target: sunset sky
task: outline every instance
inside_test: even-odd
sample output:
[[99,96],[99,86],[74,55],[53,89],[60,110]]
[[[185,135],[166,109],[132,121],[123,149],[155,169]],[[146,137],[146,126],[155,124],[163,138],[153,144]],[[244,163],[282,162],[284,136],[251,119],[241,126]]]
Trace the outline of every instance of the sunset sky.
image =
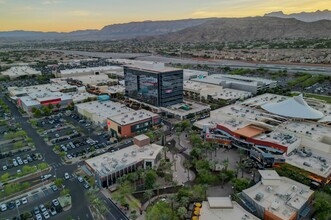
[[291,13],[305,11],[310,12],[320,10],[331,9],[331,5],[330,0],[0,0],[0,31],[17,30],[52,31],[69,31],[85,29],[99,29],[106,25],[117,23],[123,23],[133,21],[156,20],[170,20],[190,18],[219,17],[240,17],[264,15],[265,13],[282,10],[285,13]]

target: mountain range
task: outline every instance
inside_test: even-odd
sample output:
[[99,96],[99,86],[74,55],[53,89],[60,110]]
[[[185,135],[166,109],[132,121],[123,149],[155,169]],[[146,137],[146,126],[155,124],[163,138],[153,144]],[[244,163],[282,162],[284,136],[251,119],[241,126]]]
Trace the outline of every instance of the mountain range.
[[294,18],[301,21],[308,22],[313,22],[321,20],[331,20],[331,11],[327,10],[323,10],[323,11],[318,10],[315,12],[305,12],[289,14],[285,14],[281,11],[268,13],[264,15],[267,16],[272,17],[287,18]]
[[81,30],[70,32],[49,32],[27,31],[16,31],[0,32],[0,42],[15,41],[55,41],[110,40],[132,39],[149,40],[157,40],[177,42],[227,42],[253,40],[268,39],[291,39],[302,38],[306,39],[317,38],[326,38],[331,36],[331,12],[327,10],[323,11],[317,11],[313,13],[306,13],[304,12],[295,14],[287,15],[281,12],[273,12],[261,17],[231,18],[218,18],[190,19],[166,21],[148,21],[109,25],[104,27],[100,30]]

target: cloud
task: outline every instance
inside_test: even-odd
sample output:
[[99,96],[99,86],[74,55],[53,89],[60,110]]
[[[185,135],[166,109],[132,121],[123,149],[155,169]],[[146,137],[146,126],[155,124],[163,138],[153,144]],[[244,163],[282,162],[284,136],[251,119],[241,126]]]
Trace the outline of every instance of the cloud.
[[5,4],[7,0],[0,0],[0,4]]

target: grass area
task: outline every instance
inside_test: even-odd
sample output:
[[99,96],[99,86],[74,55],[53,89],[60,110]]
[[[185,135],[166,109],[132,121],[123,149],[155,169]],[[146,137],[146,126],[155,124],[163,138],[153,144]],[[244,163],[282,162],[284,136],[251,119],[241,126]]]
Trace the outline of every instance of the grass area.
[[305,93],[304,96],[306,97],[313,98],[325,101],[329,104],[331,104],[331,96],[318,95],[316,94]]
[[[331,104],[331,96],[321,95],[314,94],[308,93],[304,93],[304,97],[310,98],[314,98],[320,100],[325,101],[329,104]],[[296,96],[300,94],[301,93],[295,92],[293,92],[289,95],[293,97],[294,96]]]
[[288,82],[288,85],[292,87],[293,87],[311,78],[313,76],[310,74],[302,74],[302,75]]

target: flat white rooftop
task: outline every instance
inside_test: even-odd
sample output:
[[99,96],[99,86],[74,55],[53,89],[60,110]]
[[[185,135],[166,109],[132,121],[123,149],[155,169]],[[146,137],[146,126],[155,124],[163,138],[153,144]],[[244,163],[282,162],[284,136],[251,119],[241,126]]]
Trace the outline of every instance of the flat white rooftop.
[[111,86],[99,87],[101,92],[111,94],[115,94],[119,93],[123,94],[125,91],[125,87],[121,85],[117,85],[115,86]]
[[255,77],[251,77],[235,75],[217,74],[212,74],[214,75],[209,75],[205,77],[192,79],[193,81],[202,82],[219,85],[222,81],[230,82],[234,82],[246,85],[256,85],[260,83],[265,84],[267,85],[276,83],[277,82],[272,80],[261,78]]
[[111,117],[123,114],[127,114],[134,111],[133,109],[129,108],[122,104],[117,102],[109,101],[91,101],[93,102],[88,102],[84,103],[76,104],[77,109],[80,113],[84,111],[84,115],[86,115],[86,113],[90,115],[95,115],[104,118],[104,120]]
[[[275,215],[284,220],[290,219],[310,198],[314,192],[307,186],[295,181],[285,177],[281,177],[277,184],[278,185],[265,185],[260,182],[248,189],[242,191],[247,195],[266,210],[273,213]],[[275,182],[272,183],[276,184]]]
[[[202,204],[201,211],[200,219],[203,220],[258,220],[260,219],[256,217],[247,211],[243,208],[237,203],[227,198],[227,200],[230,200],[230,203],[226,201],[227,205],[231,205],[231,208],[230,206],[223,208],[213,208],[210,199],[210,197],[208,197],[208,201],[204,201]],[[218,199],[214,197],[217,201]]]
[[70,100],[72,99],[72,96],[64,93],[58,92],[51,92],[47,91],[45,92],[38,92],[30,93],[28,94],[30,95],[26,96],[19,97],[21,101],[22,102],[27,106],[33,106],[38,105],[43,101],[47,101],[56,99],[61,98],[61,101]]
[[286,156],[285,155],[286,163],[287,163],[305,170],[318,175],[322,177],[327,178],[331,175],[331,153],[327,153],[314,149],[310,149],[299,147],[301,148],[296,149]]
[[[161,110],[171,113],[175,115],[186,116],[190,114],[194,114],[200,112],[210,110],[210,106],[209,105],[201,104],[195,102],[191,102],[186,100],[182,103],[180,103],[166,107],[160,107]],[[189,107],[188,111],[187,109],[186,111],[185,106]]]
[[158,154],[162,151],[163,147],[159,145],[155,144],[150,144],[142,147],[136,146],[138,145],[133,145],[111,153],[106,153],[93,158],[89,159],[85,161],[91,168],[101,176],[107,176],[119,170],[121,170],[127,167],[135,164],[141,161],[148,160],[155,160]]
[[31,93],[42,92],[46,91],[45,92],[49,91],[50,92],[58,92],[62,90],[69,89],[73,89],[78,88],[76,86],[72,86],[67,84],[57,83],[51,83],[47,84],[44,84],[31,86],[23,87],[9,87],[8,90],[11,96],[16,96],[25,95]]
[[77,74],[93,72],[102,72],[118,70],[119,71],[123,69],[122,67],[114,66],[99,66],[101,67],[96,67],[80,68],[70,69],[62,70],[60,71],[61,75],[72,74]]
[[170,67],[165,66],[164,63],[159,63],[151,62],[153,63],[140,62],[142,63],[137,63],[129,65],[125,65],[126,67],[130,67],[129,68],[143,71],[147,71],[157,73],[169,72],[174,71],[181,70],[181,69]]
[[71,92],[73,93],[69,93],[67,94],[71,95],[74,103],[80,102],[86,100],[88,98],[97,98],[97,96],[93,94],[86,92]]
[[11,78],[15,78],[20,76],[31,75],[41,75],[41,71],[38,71],[28,66],[14,66],[16,67],[12,67],[9,69],[0,73],[1,75],[5,75],[10,77]]
[[184,90],[187,91],[191,91],[197,93],[198,93],[202,96],[207,97],[208,95],[212,97],[214,99],[231,100],[244,99],[249,97],[253,94],[252,93],[244,91],[232,89],[224,88],[222,86],[210,84],[188,80],[184,82]]
[[113,116],[107,118],[118,124],[123,126],[126,125],[135,123],[143,120],[150,119],[154,117],[158,117],[158,115],[149,111],[142,109],[140,110],[128,112],[124,114]]

